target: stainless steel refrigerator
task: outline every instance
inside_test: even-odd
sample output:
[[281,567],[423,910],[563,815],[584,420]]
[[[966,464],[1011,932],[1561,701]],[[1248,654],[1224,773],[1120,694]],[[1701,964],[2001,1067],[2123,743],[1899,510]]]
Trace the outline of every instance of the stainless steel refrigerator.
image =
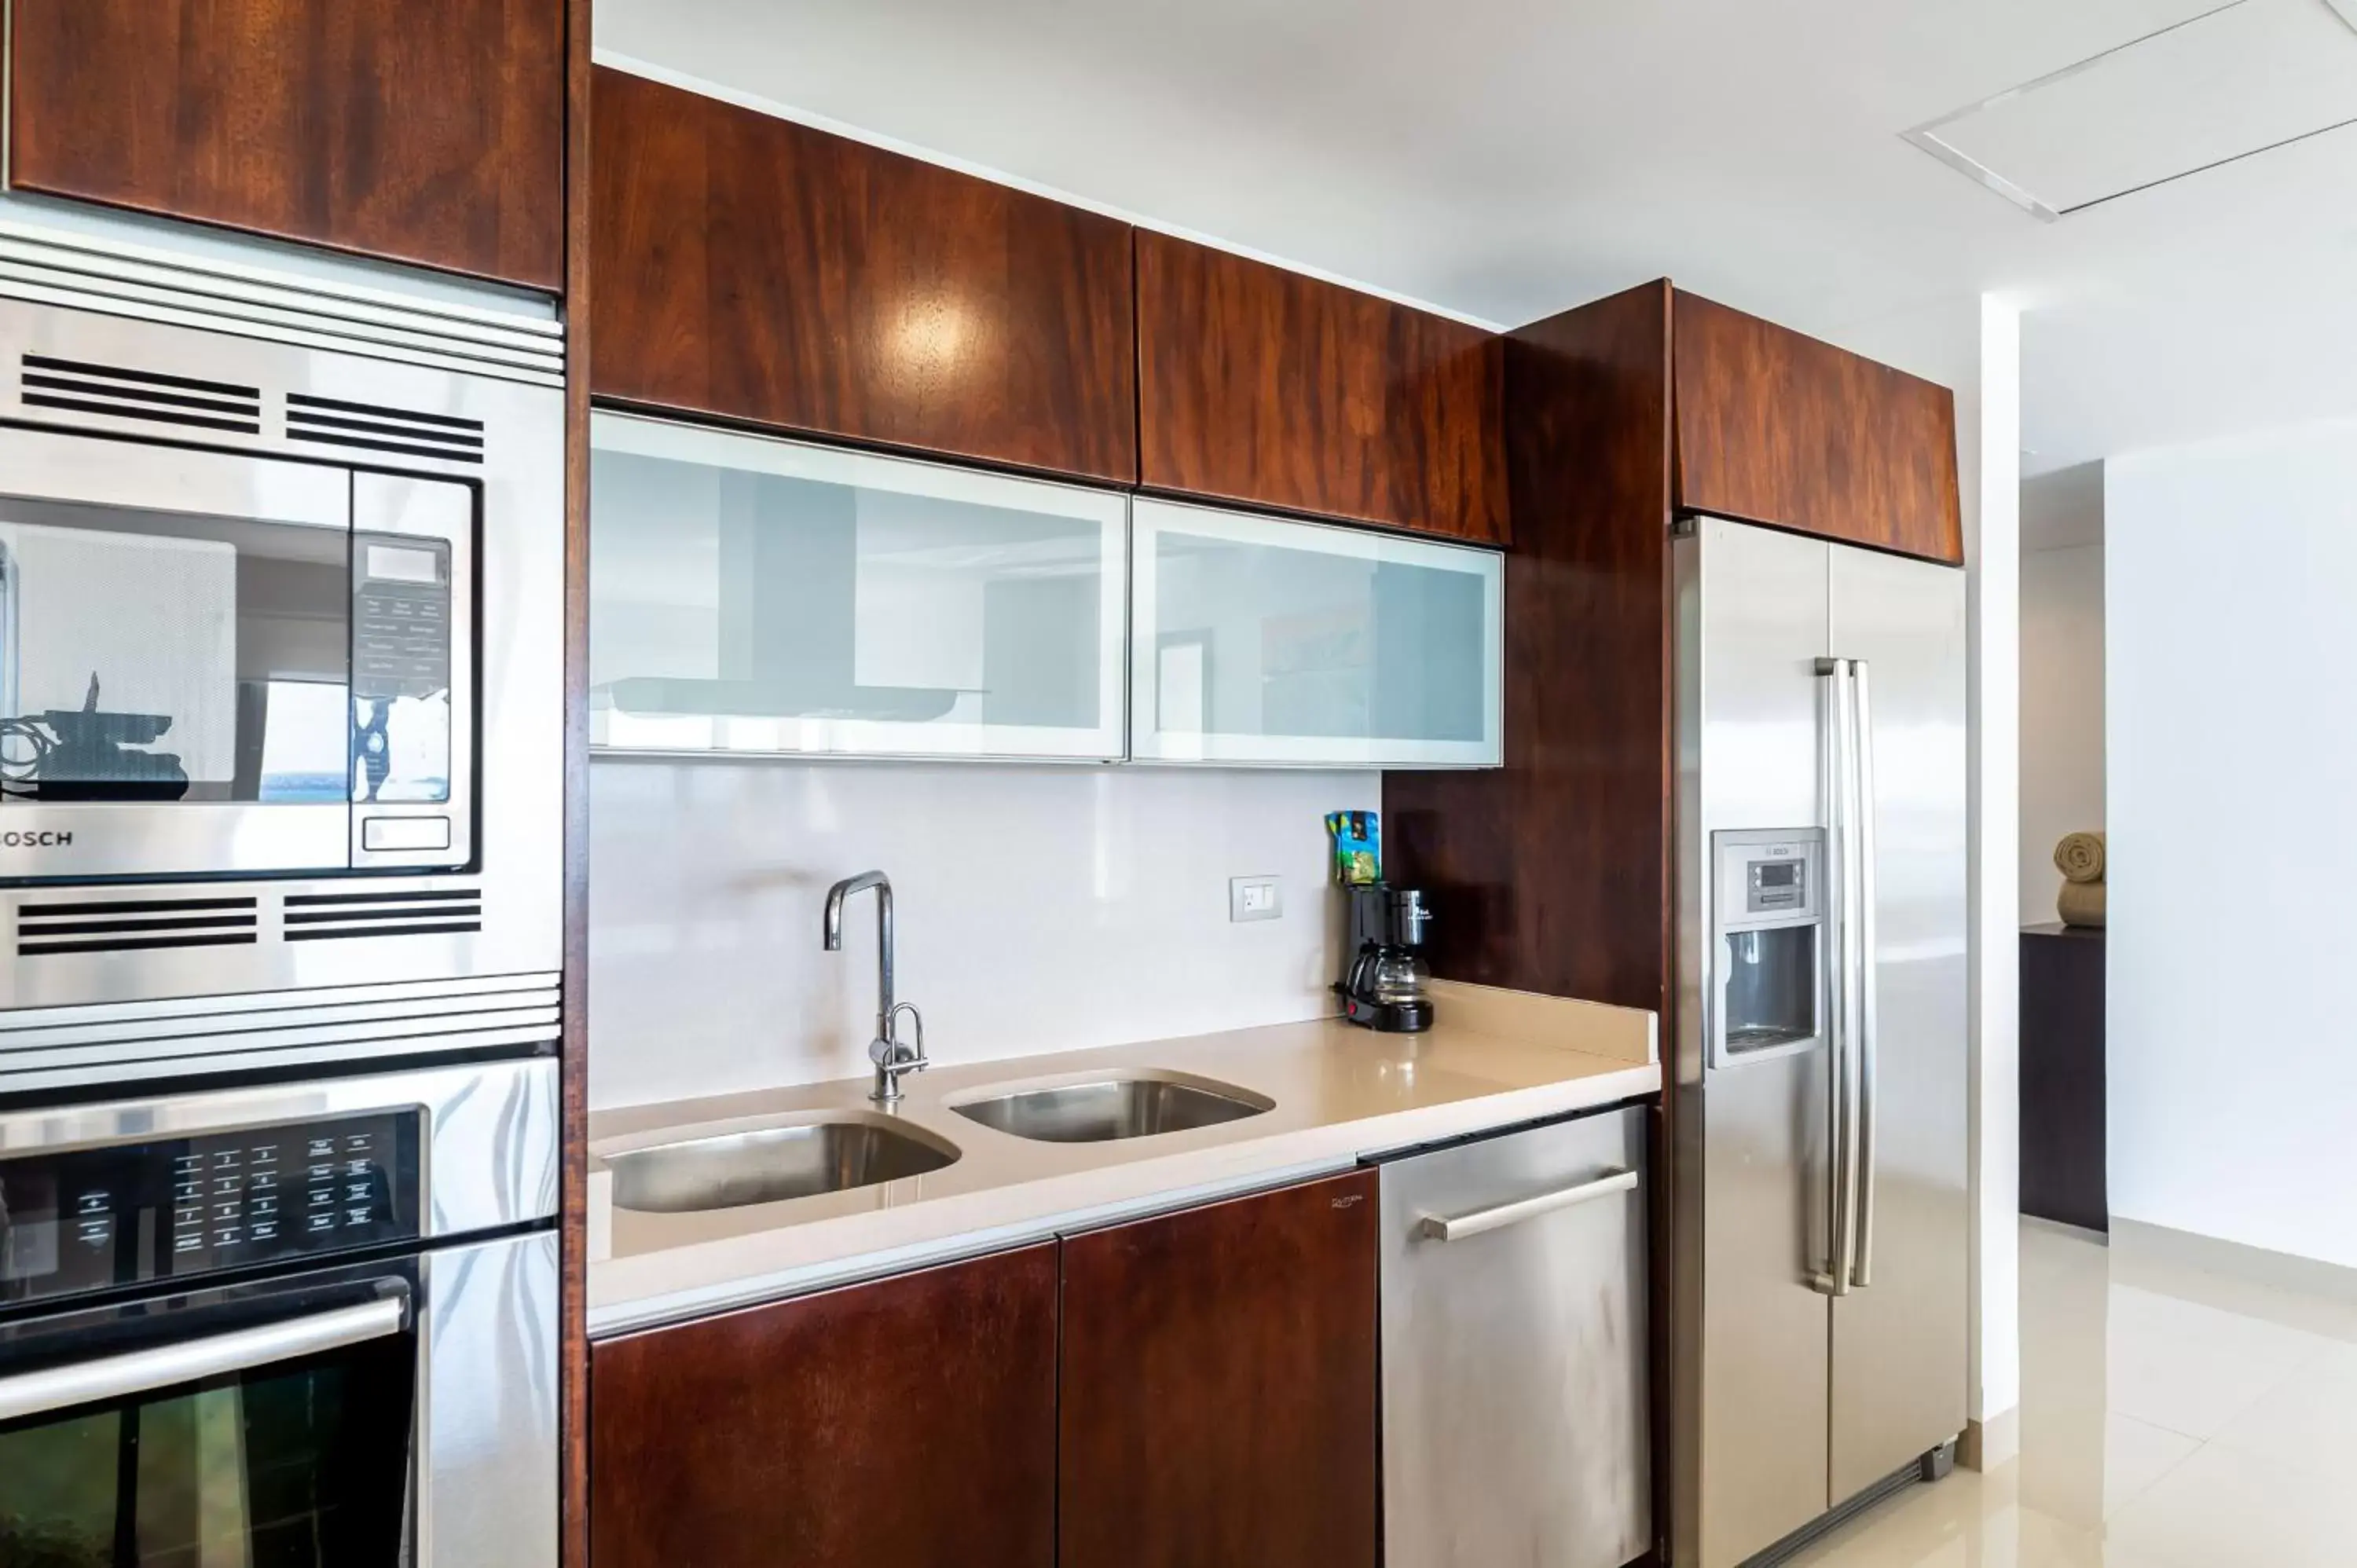
[[1681,525],[1676,542],[1677,948],[1672,1325],[1674,1559],[1680,1568],[1732,1568],[1943,1458],[1967,1418],[1966,623],[1963,571],[1705,517]]

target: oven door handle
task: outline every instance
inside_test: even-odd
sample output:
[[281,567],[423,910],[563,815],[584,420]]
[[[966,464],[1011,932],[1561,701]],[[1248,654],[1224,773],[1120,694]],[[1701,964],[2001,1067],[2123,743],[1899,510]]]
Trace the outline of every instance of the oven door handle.
[[404,1295],[391,1295],[258,1326],[210,1335],[93,1360],[59,1365],[0,1380],[0,1423],[85,1404],[107,1401],[309,1356],[399,1334],[408,1326],[408,1303]]

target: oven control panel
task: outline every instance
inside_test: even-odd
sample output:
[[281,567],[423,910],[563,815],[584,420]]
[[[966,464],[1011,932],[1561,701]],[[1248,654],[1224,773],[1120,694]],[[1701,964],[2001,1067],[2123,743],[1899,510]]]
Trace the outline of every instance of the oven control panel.
[[414,1238],[420,1233],[419,1122],[415,1113],[372,1113],[0,1158],[0,1306],[189,1276]]

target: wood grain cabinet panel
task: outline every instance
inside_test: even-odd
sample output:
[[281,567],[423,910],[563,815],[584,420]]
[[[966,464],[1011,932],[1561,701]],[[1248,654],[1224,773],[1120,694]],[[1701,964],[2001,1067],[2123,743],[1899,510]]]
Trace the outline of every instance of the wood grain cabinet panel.
[[1502,359],[1499,338],[1484,330],[1266,264],[1150,231],[1136,233],[1141,483],[1155,489],[1422,531],[1498,545],[1510,539],[1502,429]]
[[591,1560],[600,1568],[1049,1568],[1056,1557],[1057,1246],[1049,1243],[599,1343],[591,1350]]
[[9,171],[15,188],[164,214],[555,291],[563,287],[565,80],[565,0],[14,0]]
[[594,98],[593,392],[605,398],[716,414],[799,431],[1124,483],[1135,483],[1135,349],[1129,228],[1114,220],[612,70],[599,70]]
[[1676,503],[1680,509],[1785,528],[1960,565],[1963,556],[1953,396],[1948,389],[1682,291],[1675,295],[1674,366]]
[[1058,1559],[1063,1568],[1371,1568],[1377,1561],[1377,1208],[1374,1173],[1358,1173],[1072,1237],[1064,1243]]

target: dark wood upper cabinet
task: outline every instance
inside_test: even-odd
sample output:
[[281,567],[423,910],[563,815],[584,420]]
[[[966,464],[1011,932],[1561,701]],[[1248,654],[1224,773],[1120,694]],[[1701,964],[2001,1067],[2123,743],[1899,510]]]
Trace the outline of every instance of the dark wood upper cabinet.
[[624,73],[599,70],[593,97],[593,392],[601,397],[715,414],[798,431],[1123,483],[1135,482],[1135,352],[1129,227],[1110,218]]
[[1386,772],[1383,787],[1388,871],[1404,884],[1425,887],[1437,913],[1426,950],[1436,973],[1456,979],[1668,1013],[1672,1001],[1671,288],[1658,281],[1518,329],[1508,338],[1508,444],[1517,532],[1506,572],[1504,768],[1493,770]]
[[8,177],[16,188],[154,212],[557,292],[563,286],[566,6],[559,0],[14,0]]
[[599,1343],[591,1357],[591,1560],[600,1568],[1050,1568],[1056,1558],[1057,1245],[1049,1243]]
[[1690,294],[1678,292],[1674,308],[1675,501],[1679,509],[1781,527],[1960,565],[1964,560],[1953,397],[1950,390]]
[[1378,1548],[1377,1202],[1374,1173],[1358,1173],[1071,1237],[1064,1244],[1059,1507],[1060,1568],[1374,1568]]
[[1148,231],[1136,232],[1140,479],[1153,489],[1438,533],[1495,545],[1510,540],[1502,430],[1502,360],[1499,339],[1484,330],[1285,270]]

